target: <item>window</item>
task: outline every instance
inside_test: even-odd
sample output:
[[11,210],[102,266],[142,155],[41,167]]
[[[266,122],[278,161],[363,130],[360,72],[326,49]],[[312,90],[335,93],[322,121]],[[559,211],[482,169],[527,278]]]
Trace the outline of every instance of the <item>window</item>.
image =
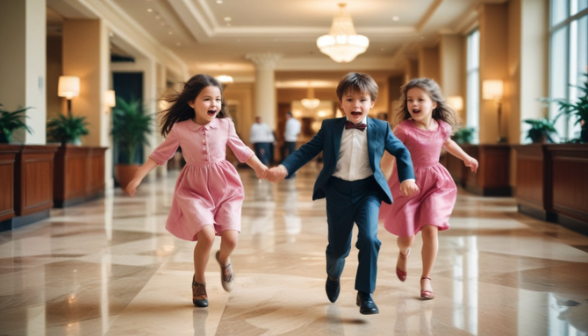
[[467,126],[475,129],[473,136],[473,143],[479,143],[479,94],[480,90],[479,85],[479,65],[480,35],[477,29],[470,33],[467,39]]
[[[582,83],[585,79],[584,74],[588,73],[588,0],[551,0],[550,21],[550,39],[549,94],[551,98],[560,98],[575,101],[580,93],[574,86]],[[579,137],[580,125],[575,123],[575,118],[569,118],[561,117],[555,127],[563,141]],[[555,117],[559,112],[557,103],[551,103],[549,107],[550,118]]]

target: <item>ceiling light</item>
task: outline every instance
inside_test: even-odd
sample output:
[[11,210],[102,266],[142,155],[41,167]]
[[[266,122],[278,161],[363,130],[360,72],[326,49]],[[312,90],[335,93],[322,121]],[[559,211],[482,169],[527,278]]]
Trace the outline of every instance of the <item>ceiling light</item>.
[[217,5],[218,4],[222,4],[224,2],[221,0],[216,0]]
[[312,110],[318,107],[320,103],[319,99],[314,98],[314,89],[309,85],[307,93],[307,98],[301,100],[301,104],[308,110]]
[[400,18],[398,16],[394,16],[392,17],[393,21],[399,21]]
[[224,21],[229,22],[233,19],[230,17],[226,17],[225,16]]
[[152,12],[154,10],[152,8],[148,8],[147,10],[148,12]]
[[335,62],[342,63],[347,63],[352,61],[360,54],[366,51],[369,44],[369,39],[365,36],[356,34],[351,16],[345,10],[346,3],[339,3],[340,11],[333,19],[329,34],[321,36],[317,40],[317,45],[321,52],[331,57]]
[[228,84],[233,83],[233,77],[228,75],[220,75],[216,77],[215,77],[220,83],[224,84]]

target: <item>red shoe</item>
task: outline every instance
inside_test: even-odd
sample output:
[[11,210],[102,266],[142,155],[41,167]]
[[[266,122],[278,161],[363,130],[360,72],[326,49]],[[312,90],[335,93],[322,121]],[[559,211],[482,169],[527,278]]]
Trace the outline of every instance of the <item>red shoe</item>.
[[[406,281],[407,273],[408,272],[400,270],[398,267],[398,261],[397,263],[396,272],[398,279],[402,282]],[[400,251],[399,254],[399,259],[401,258],[405,260],[407,259],[410,253],[410,249],[409,248],[405,256]]]
[[[420,295],[422,299],[427,300],[435,299],[434,298],[434,292],[431,290],[421,290],[421,291]],[[430,280],[431,282],[431,278],[427,277],[422,277],[421,280],[426,279]]]

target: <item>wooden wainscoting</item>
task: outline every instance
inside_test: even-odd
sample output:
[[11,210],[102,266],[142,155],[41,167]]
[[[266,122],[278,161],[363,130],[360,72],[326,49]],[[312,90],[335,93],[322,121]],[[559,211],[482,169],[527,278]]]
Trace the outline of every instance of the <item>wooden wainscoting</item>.
[[14,193],[15,171],[15,167],[16,155],[22,150],[22,145],[16,145],[2,144],[0,147],[0,222],[10,219],[16,216],[15,211]]
[[546,149],[549,159],[547,169],[551,179],[551,186],[552,190],[547,201],[552,206],[549,210],[557,215],[557,222],[578,231],[588,234],[588,145],[582,144],[555,144],[553,145],[546,145]]
[[464,188],[472,193],[484,196],[510,196],[512,192],[509,179],[510,175],[510,145],[492,144],[482,144],[478,145],[463,145],[464,151],[479,161],[479,167],[477,172],[473,173],[466,167],[464,175],[465,184]]
[[530,145],[515,145],[517,165],[516,166],[516,191],[515,195],[519,212],[525,213],[544,220],[549,220],[550,216],[548,210],[551,206],[548,202],[548,196],[551,192],[551,185],[547,182],[546,165],[548,161],[545,158],[545,145],[541,144],[532,144]]
[[54,177],[55,181],[54,196],[54,206],[60,208],[81,203],[103,196],[105,187],[104,155],[107,148],[66,145],[60,147],[56,154]]

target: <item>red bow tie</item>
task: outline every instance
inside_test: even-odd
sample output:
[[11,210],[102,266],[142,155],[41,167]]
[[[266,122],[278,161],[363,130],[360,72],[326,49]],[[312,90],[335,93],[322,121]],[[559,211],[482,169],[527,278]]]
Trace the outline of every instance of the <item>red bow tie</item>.
[[350,121],[346,121],[345,128],[346,129],[357,129],[361,131],[363,131],[366,129],[367,125],[362,123],[355,124]]

